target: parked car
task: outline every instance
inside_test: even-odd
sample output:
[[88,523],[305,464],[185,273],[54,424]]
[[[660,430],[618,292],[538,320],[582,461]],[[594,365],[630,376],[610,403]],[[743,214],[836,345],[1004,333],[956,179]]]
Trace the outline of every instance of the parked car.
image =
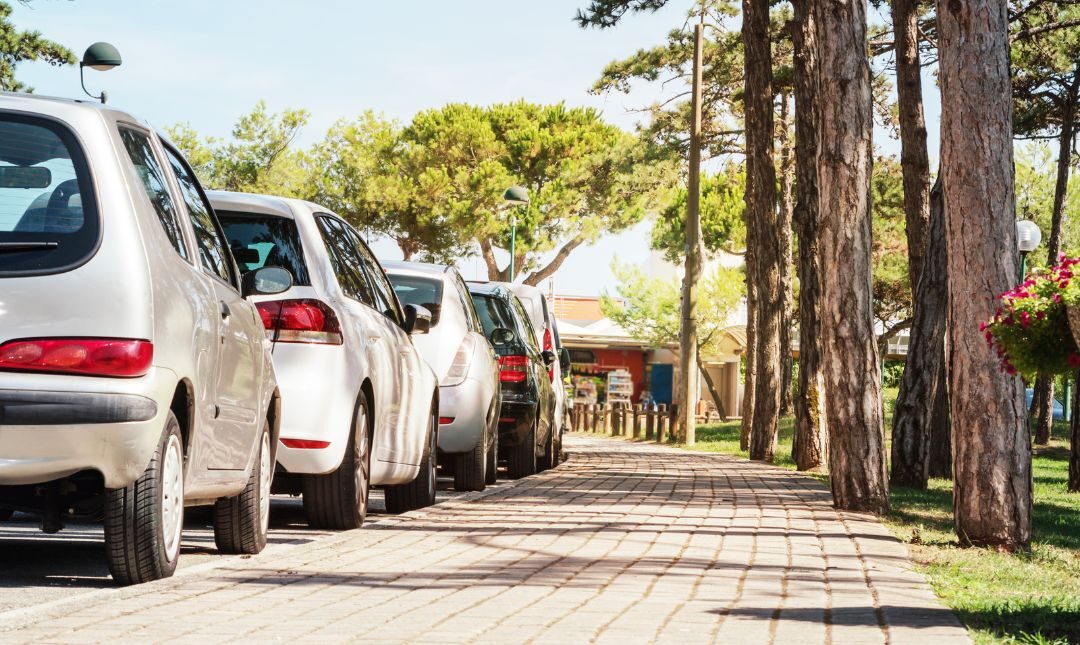
[[562,453],[562,439],[567,408],[567,395],[564,379],[570,375],[571,363],[569,351],[562,346],[554,313],[543,293],[537,287],[519,283],[508,283],[507,285],[521,301],[537,338],[541,340],[541,350],[553,352],[557,358],[550,366],[548,372],[555,395],[555,413],[554,417],[556,450],[554,459],[556,466]]
[[401,303],[426,307],[432,314],[430,334],[414,339],[422,354],[434,371],[440,385],[439,450],[451,459],[455,488],[460,491],[479,491],[496,481],[500,389],[499,366],[496,355],[486,338],[467,286],[455,268],[437,265],[403,262],[388,262],[383,265]]
[[105,554],[114,580],[125,585],[171,576],[179,556],[185,505],[214,504],[215,543],[222,552],[258,553],[266,543],[279,397],[258,313],[245,296],[280,292],[290,287],[288,272],[270,267],[241,278],[219,225],[192,170],[180,154],[142,122],[125,113],[93,103],[5,94],[0,95],[0,326],[0,510],[39,514],[44,532],[59,532],[67,519],[104,520]]
[[425,308],[409,305],[402,308],[383,270],[357,232],[341,218],[315,203],[266,196],[217,192],[209,194],[244,272],[253,272],[268,264],[287,267],[295,277],[291,288],[274,298],[255,299],[268,337],[283,397],[275,492],[300,494],[309,525],[334,531],[359,527],[366,518],[370,486],[384,486],[387,510],[401,512],[431,505],[435,501],[439,395],[436,378],[413,343],[413,335],[428,333],[432,315]]
[[555,395],[548,371],[557,359],[552,351],[542,351],[522,303],[506,285],[497,283],[470,283],[469,287],[476,310],[489,340],[498,355],[502,396],[499,420],[499,452],[507,461],[508,474],[512,478],[521,478],[552,467],[557,464],[555,426]]
[[[1063,403],[1055,398],[1052,403],[1052,421],[1063,421],[1065,418],[1065,412]],[[1026,388],[1025,392],[1026,400],[1026,407],[1030,412],[1032,405],[1034,392],[1033,388]]]

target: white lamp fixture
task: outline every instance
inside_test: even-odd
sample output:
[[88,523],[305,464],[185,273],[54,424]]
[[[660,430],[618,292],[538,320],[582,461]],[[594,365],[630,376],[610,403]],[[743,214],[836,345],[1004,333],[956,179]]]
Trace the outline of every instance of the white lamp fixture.
[[1041,232],[1037,224],[1029,220],[1021,220],[1016,222],[1017,242],[1018,248],[1021,253],[1028,253],[1036,249],[1041,242],[1042,237]]

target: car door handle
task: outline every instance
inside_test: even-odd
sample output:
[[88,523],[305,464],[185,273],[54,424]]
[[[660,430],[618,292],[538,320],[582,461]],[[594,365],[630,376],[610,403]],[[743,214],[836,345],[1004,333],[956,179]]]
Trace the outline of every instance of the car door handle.
[[373,335],[375,336],[369,336],[368,338],[369,342],[373,344],[377,343],[383,340],[383,337],[378,335]]
[[224,301],[220,301],[221,311],[220,310],[222,320],[227,320],[231,315],[231,311],[227,304]]

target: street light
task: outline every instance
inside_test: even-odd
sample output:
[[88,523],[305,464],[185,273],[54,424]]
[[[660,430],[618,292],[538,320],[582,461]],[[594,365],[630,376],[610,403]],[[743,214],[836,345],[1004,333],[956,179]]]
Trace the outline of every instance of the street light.
[[82,88],[87,95],[104,103],[107,101],[107,95],[104,91],[99,95],[95,96],[86,89],[84,75],[84,68],[89,67],[98,71],[107,71],[122,65],[122,59],[116,47],[106,42],[97,42],[88,47],[80,64],[80,80]]
[[[527,189],[520,186],[512,186],[504,192],[503,199],[509,204],[515,206],[527,206],[530,201]],[[509,281],[514,282],[515,255],[517,212],[513,209],[511,223],[511,239],[509,251],[510,256],[509,271]]]
[[1024,281],[1026,274],[1026,260],[1027,254],[1036,249],[1039,245],[1041,241],[1041,231],[1037,224],[1029,220],[1021,220],[1016,222],[1017,244],[1020,254],[1021,259],[1020,264],[1020,281]]

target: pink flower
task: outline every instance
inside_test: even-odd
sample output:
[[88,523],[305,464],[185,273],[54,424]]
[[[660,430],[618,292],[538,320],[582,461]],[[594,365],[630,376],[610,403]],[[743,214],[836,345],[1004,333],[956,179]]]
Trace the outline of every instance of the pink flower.
[[983,322],[981,322],[979,326],[980,332],[984,332],[987,328],[987,323]]
[[1030,315],[1027,311],[1020,312],[1020,322],[1021,326],[1025,328],[1030,325]]
[[1036,316],[1039,321],[1044,320],[1046,316],[1045,312],[1039,311],[1041,312],[1037,312]]
[[1075,368],[1080,367],[1080,355],[1071,352],[1067,358],[1067,364],[1071,367]]
[[1055,303],[1059,303],[1063,300],[1062,299],[1060,294],[1054,294],[1052,298],[1053,302]]

